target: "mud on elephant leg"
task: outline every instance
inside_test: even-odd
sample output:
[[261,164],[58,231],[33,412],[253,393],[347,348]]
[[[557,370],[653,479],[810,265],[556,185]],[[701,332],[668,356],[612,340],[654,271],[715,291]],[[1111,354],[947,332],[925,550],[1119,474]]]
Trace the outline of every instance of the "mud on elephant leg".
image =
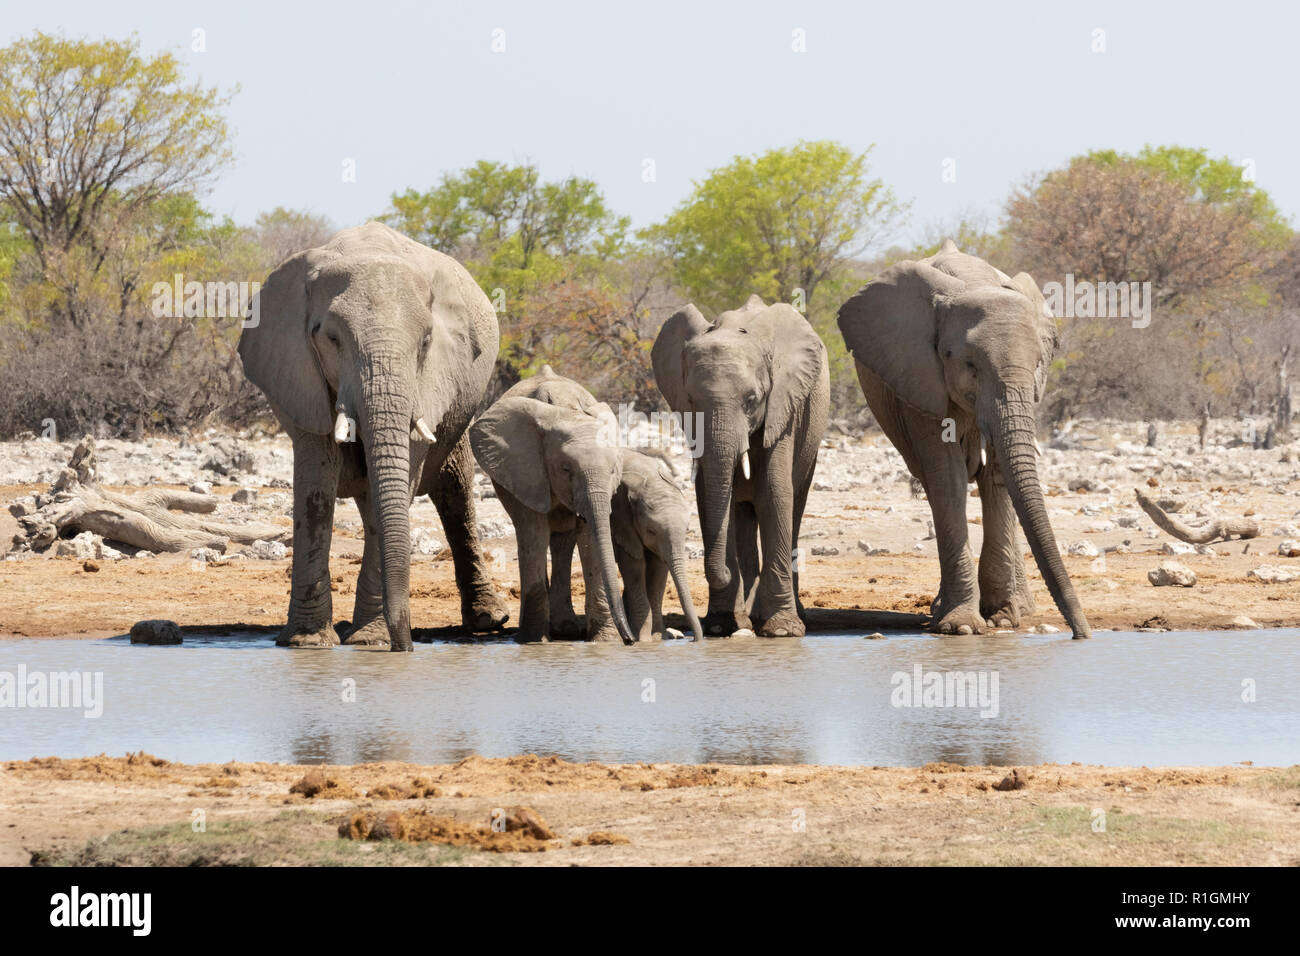
[[332,623],[332,600],[329,572],[329,554],[332,535],[334,507],[339,482],[340,454],[332,438],[294,430],[291,434],[294,452],[294,520],[291,594],[288,621],[278,634],[277,645],[293,647],[328,647],[340,642]]
[[355,500],[362,517],[365,536],[362,561],[358,579],[351,626],[343,639],[343,643],[349,645],[386,646],[390,645],[390,637],[383,611],[380,544],[378,528],[368,494],[363,491],[357,494]]
[[486,632],[500,629],[508,619],[508,611],[485,559],[478,536],[475,500],[472,492],[473,466],[467,435],[463,434],[439,470],[430,494],[436,507],[453,557],[455,577],[461,597],[462,626],[470,633]]
[[572,563],[574,550],[577,544],[579,520],[573,515],[558,515],[554,511],[550,518],[550,539],[551,569],[549,598],[551,635],[563,639],[576,639],[582,637],[582,625],[574,609],[572,601]]
[[1024,579],[1023,560],[1017,539],[1017,520],[998,465],[991,456],[977,474],[982,514],[983,539],[978,569],[978,583],[980,598],[980,613],[990,627],[1006,629],[1019,626],[1022,609],[1017,590],[1017,573],[1020,580]]

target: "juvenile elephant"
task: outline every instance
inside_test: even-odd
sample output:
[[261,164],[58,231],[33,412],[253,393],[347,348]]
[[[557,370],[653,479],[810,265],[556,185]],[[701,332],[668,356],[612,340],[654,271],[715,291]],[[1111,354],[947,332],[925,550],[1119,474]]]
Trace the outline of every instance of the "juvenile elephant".
[[[763,636],[802,636],[804,625],[798,598],[798,573],[792,562],[802,516],[828,416],[829,376],[825,347],[807,320],[787,303],[767,305],[755,295],[741,309],[724,312],[711,324],[690,304],[666,321],[651,351],[657,385],[674,412],[702,415],[704,450],[699,461],[696,494],[706,553],[705,563],[710,595],[704,630],[710,634],[727,634],[752,625]],[[761,567],[757,538],[761,538]]]
[[[549,583],[549,632],[552,637],[575,638],[582,635],[582,626],[573,610],[571,588],[572,556],[576,545],[583,559],[587,625],[592,634],[612,629],[612,620],[600,578],[592,574],[589,533],[581,519],[569,509],[553,509],[549,515],[551,564]],[[537,373],[513,385],[502,397],[524,397],[583,413],[597,418],[606,428],[611,442],[616,438],[617,419],[607,404],[600,402],[580,383],[556,373],[550,364],[545,364]]]
[[612,518],[616,560],[623,576],[625,606],[631,626],[642,641],[664,633],[662,606],[667,576],[671,574],[683,612],[697,641],[703,637],[702,627],[695,612],[686,569],[686,536],[690,518],[690,506],[664,461],[626,447],[623,452],[622,479],[614,500]]
[[[521,582],[519,641],[546,641],[549,637],[550,596],[546,560],[553,519],[581,518],[586,524],[591,545],[583,560],[590,578],[600,582],[614,627],[588,627],[588,639],[636,641],[622,605],[610,526],[611,503],[621,480],[622,458],[603,421],[584,412],[516,395],[502,397],[468,429],[475,458],[491,479],[516,531]],[[601,587],[588,589],[589,613],[594,595]]]
[[[941,565],[941,587],[932,607],[933,629],[943,633],[979,633],[991,626],[1015,626],[1033,607],[1015,526],[1018,516],[1047,587],[1077,639],[1090,637],[1089,625],[1065,569],[1047,515],[1036,464],[1036,410],[1043,393],[1048,366],[1059,341],[1056,325],[1035,282],[1026,272],[1010,278],[981,259],[961,253],[950,240],[933,257],[896,264],[840,307],[838,325],[854,358],[864,395],[878,422],[926,490],[933,514]],[[984,536],[977,578],[968,543],[967,484],[978,482]]]
[[259,320],[243,329],[238,348],[246,376],[265,393],[294,448],[294,518],[292,584],[288,620],[278,637],[279,645],[321,647],[340,643],[333,626],[328,562],[336,497],[354,497],[363,518],[365,538],[353,619],[345,644],[389,644],[393,650],[412,650],[409,609],[409,508],[413,493],[429,493],[436,504],[453,556],[465,628],[487,631],[504,623],[507,615],[479,548],[466,429],[485,392],[498,350],[498,324],[491,304],[462,265],[375,222],[341,231],[326,243],[288,258],[268,278],[254,306]]

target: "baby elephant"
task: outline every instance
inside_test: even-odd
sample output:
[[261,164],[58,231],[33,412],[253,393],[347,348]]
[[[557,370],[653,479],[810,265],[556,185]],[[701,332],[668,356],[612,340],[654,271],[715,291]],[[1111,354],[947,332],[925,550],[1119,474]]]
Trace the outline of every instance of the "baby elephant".
[[610,522],[612,503],[622,478],[622,455],[610,438],[606,421],[584,412],[517,395],[505,395],[468,429],[474,455],[491,480],[516,530],[521,582],[519,641],[548,641],[550,630],[550,598],[547,577],[547,553],[553,524],[582,518],[588,533],[578,538],[588,578],[588,609],[590,618],[596,593],[601,589],[615,627],[588,627],[589,637],[598,641],[620,637],[626,645],[636,642],[621,600]]
[[624,580],[624,602],[632,630],[644,641],[664,632],[662,605],[667,575],[671,573],[683,612],[697,641],[703,638],[703,630],[694,608],[686,572],[686,535],[691,508],[664,461],[625,447],[622,451],[622,480],[614,499],[612,520],[616,559]]

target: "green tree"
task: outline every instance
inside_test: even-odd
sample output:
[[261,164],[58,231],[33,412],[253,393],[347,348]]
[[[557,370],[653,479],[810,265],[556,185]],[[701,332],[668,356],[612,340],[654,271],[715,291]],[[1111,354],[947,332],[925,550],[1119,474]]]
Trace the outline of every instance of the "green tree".
[[194,192],[233,158],[221,109],[229,102],[217,90],[184,80],[179,61],[170,54],[141,55],[138,40],[80,41],[39,33],[0,49],[0,201],[8,218],[26,235],[40,275],[53,291],[51,313],[76,325],[85,325],[100,309],[101,286],[115,250],[131,245],[130,235],[156,217],[158,204],[169,197]]
[[801,293],[804,306],[810,309],[822,284],[842,277],[850,261],[862,255],[900,224],[906,208],[879,179],[870,178],[869,159],[871,147],[859,154],[835,142],[818,141],[772,150],[754,157],[741,157],[710,173],[664,223],[647,231],[647,238],[662,245],[675,259],[677,283],[702,307],[715,311],[738,307],[754,292],[769,300],[794,298]]

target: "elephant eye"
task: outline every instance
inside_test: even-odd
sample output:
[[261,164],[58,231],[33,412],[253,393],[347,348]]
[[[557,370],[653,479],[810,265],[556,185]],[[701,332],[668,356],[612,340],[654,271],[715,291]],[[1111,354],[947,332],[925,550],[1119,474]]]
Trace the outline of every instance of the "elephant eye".
[[336,346],[339,345],[339,339],[336,333],[332,332],[327,332],[327,337],[330,342]]
[[420,347],[421,353],[425,352],[430,348],[432,337],[432,330],[426,330],[423,335]]

